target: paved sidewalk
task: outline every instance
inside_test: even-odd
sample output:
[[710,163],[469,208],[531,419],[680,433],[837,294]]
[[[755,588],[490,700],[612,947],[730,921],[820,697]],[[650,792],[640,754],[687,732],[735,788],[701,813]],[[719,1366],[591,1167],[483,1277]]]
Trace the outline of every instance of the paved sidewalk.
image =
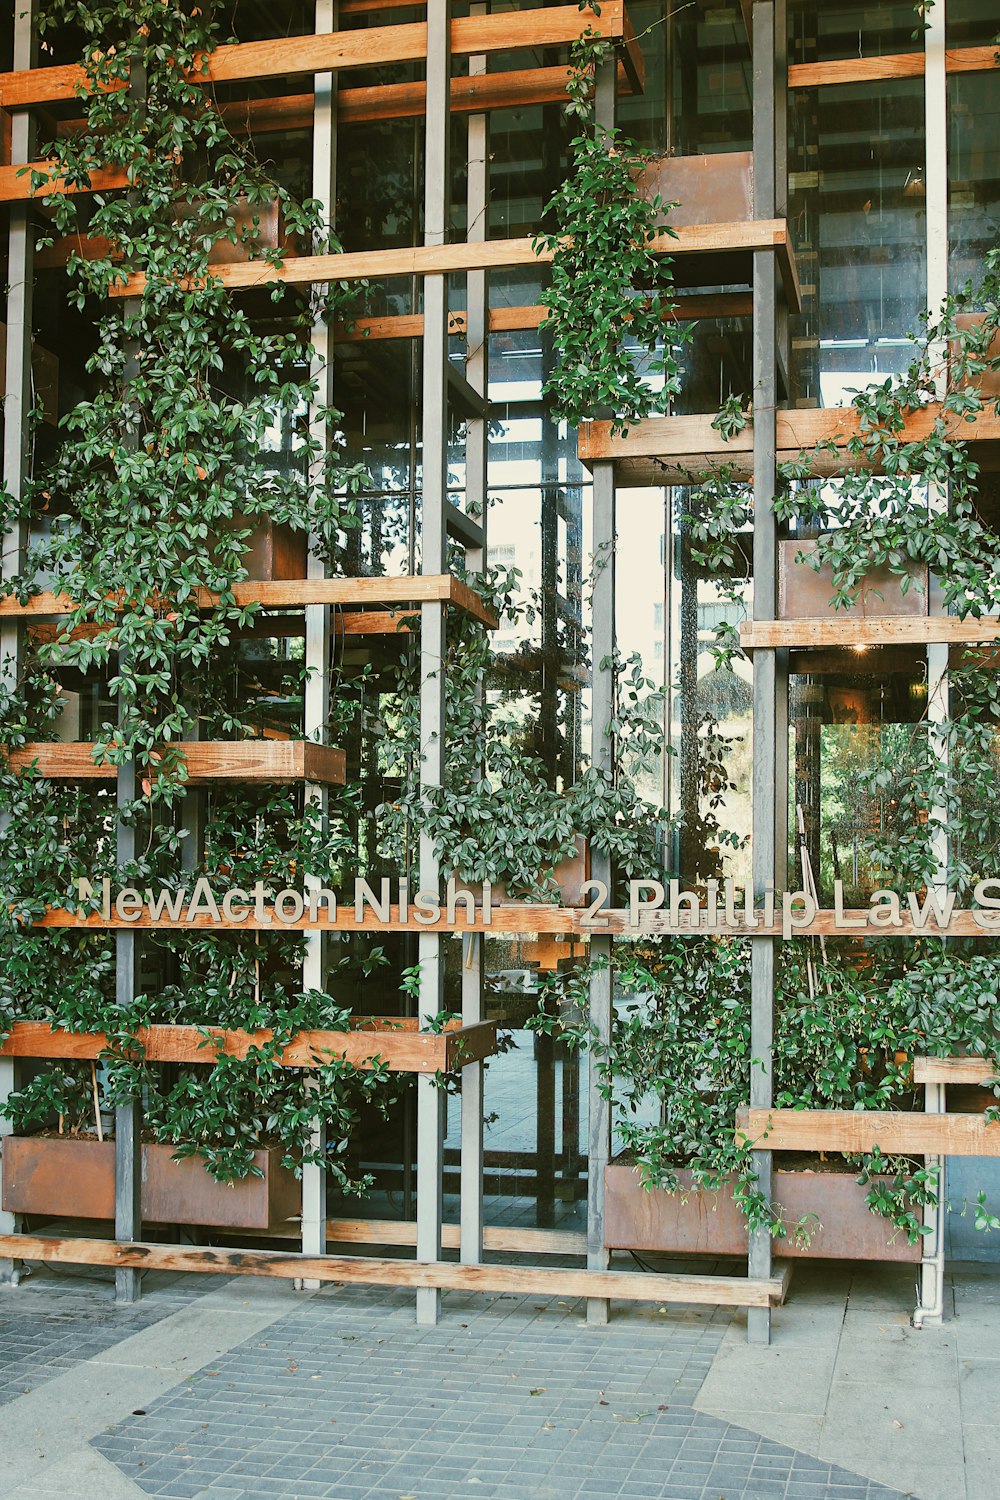
[[[416,1328],[410,1294],[336,1287],[303,1296],[284,1285],[238,1279],[206,1291],[206,1278],[182,1307],[162,1288],[158,1320],[136,1332],[131,1315],[121,1318],[122,1338],[0,1407],[0,1497],[11,1500],[139,1500],[148,1495],[185,1500],[624,1500],[885,1500],[910,1492],[924,1500],[986,1500],[999,1453],[992,1311],[1000,1314],[1000,1278],[979,1271],[954,1277],[959,1315],[941,1329],[917,1334],[905,1327],[913,1270],[810,1267],[797,1274],[770,1350],[747,1349],[741,1315],[693,1309],[622,1308],[606,1329],[588,1329],[580,1303],[517,1297],[448,1295],[439,1327]],[[44,1272],[18,1291],[0,1293],[0,1319],[48,1316],[65,1296]],[[83,1331],[99,1309],[102,1329],[117,1319],[108,1284],[73,1296],[89,1303]]]

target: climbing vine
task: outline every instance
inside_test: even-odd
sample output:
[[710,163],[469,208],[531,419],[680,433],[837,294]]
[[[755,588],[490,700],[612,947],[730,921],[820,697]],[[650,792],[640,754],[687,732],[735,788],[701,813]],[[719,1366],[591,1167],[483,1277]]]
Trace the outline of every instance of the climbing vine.
[[[658,194],[644,195],[635,181],[651,161],[647,154],[617,132],[598,126],[571,142],[572,167],[546,208],[555,226],[535,237],[535,251],[553,257],[544,329],[550,334],[556,360],[542,392],[551,398],[552,415],[573,426],[606,412],[615,431],[627,431],[629,424],[665,410],[680,386],[677,349],[684,335],[669,320],[674,307],[671,259],[654,248],[656,237],[674,232],[660,221],[669,208]],[[571,105],[575,114],[586,109],[586,68],[571,75]]]
[[[274,699],[287,703],[293,733],[306,682],[302,657],[269,639],[248,655],[239,642],[261,610],[234,602],[233,586],[251,576],[251,543],[263,527],[304,535],[333,573],[358,519],[363,472],[340,459],[337,412],[324,405],[313,328],[349,311],[350,291],[338,283],[304,296],[274,284],[264,318],[231,294],[218,268],[228,258],[279,264],[289,248],[322,253],[340,248],[315,201],[298,202],[229,127],[198,77],[219,39],[216,24],[199,9],[143,0],[132,6],[52,0],[40,20],[41,31],[77,26],[85,37],[81,126],[44,147],[50,167],[30,173],[32,190],[46,202],[51,228],[41,246],[66,255],[70,304],[95,318],[82,398],[64,418],[56,457],[37,463],[20,502],[3,495],[2,529],[27,523],[31,538],[21,573],[4,584],[23,600],[45,587],[66,592],[74,606],[54,635],[30,642],[16,681],[8,662],[0,734],[7,748],[56,737],[66,673],[92,683],[105,715],[90,728],[99,762],[137,765],[136,795],[120,806],[99,792],[49,783],[32,768],[1,780],[0,884],[9,895],[0,924],[0,1030],[20,1018],[109,1035],[99,1083],[87,1065],[66,1064],[40,1074],[11,1096],[4,1110],[20,1129],[58,1117],[60,1128],[142,1094],[146,1128],[182,1156],[198,1152],[213,1175],[225,1179],[255,1173],[254,1149],[277,1141],[287,1166],[322,1158],[344,1189],[354,1186],[342,1153],[360,1105],[386,1102],[385,1070],[328,1060],[308,1072],[279,1067],[280,1048],[300,1028],[344,1029],[348,1012],[333,994],[300,990],[301,939],[158,933],[145,943],[141,992],[125,1015],[115,1001],[113,938],[100,932],[48,932],[27,926],[50,906],[75,908],[77,875],[176,889],[204,870],[219,892],[260,879],[299,887],[307,873],[327,882],[343,867],[355,789],[332,793],[327,824],[299,797],[213,791],[207,802],[203,854],[178,816],[186,777],[182,741],[192,736],[240,739],[267,731]],[[134,1031],[151,1021],[271,1030],[273,1039],[241,1060],[225,1057],[170,1073],[145,1061]],[[385,961],[379,949],[348,955],[330,977],[335,990]],[[101,169],[122,173],[124,190],[75,195]],[[115,835],[121,826],[135,829],[136,856],[116,870]],[[317,1148],[310,1123],[319,1114],[330,1123],[327,1143]]]

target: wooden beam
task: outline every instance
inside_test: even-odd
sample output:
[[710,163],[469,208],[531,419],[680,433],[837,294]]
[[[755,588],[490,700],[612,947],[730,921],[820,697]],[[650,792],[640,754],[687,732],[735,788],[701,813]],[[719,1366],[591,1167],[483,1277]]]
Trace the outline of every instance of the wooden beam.
[[[407,614],[405,610],[385,611],[357,611],[345,612],[337,610],[330,625],[334,633],[339,635],[360,636],[410,633],[414,627],[410,622],[420,617],[415,613]],[[233,632],[240,638],[271,638],[304,636],[305,628],[302,616],[279,616],[263,613],[256,615],[248,626]],[[30,637],[40,644],[52,644],[83,639],[93,639],[116,628],[110,623],[105,625],[92,624],[79,626],[67,630],[56,624],[32,624],[28,626]]]
[[[279,267],[259,260],[212,267],[212,278],[232,290],[247,290],[275,284],[300,285],[335,281],[370,280],[524,267],[550,263],[555,256],[552,250],[535,251],[533,238],[527,237],[436,246],[418,246],[320,256],[287,257]],[[795,268],[786,221],[761,219],[720,224],[679,226],[672,234],[660,234],[650,241],[651,250],[674,257],[743,253],[772,250],[778,254],[783,276],[790,282],[789,300],[793,311],[800,309]],[[110,288],[113,297],[139,296],[145,288],[145,274],[133,273]]]
[[[751,424],[726,442],[712,425],[711,414],[649,418],[630,427],[627,434],[612,436],[609,422],[584,422],[579,431],[579,456],[586,465],[609,458],[624,466],[623,473],[649,473],[656,476],[644,481],[659,484],[690,481],[692,475],[714,467],[730,467],[738,478],[752,474],[753,432]],[[828,444],[833,451],[816,453],[811,472],[831,477],[866,465],[847,453],[847,444],[859,436],[861,419],[854,407],[780,409],[777,414],[778,458],[784,462],[813,456],[816,449]],[[950,439],[973,442],[1000,442],[1000,414],[988,407],[971,422],[935,403],[909,415],[901,433],[889,435],[893,444],[925,441],[940,419]]]
[[[569,69],[564,64],[546,67],[453,77],[450,86],[451,109],[453,113],[479,113],[502,109],[565,102]],[[407,83],[374,85],[369,87],[341,90],[338,99],[338,125],[344,125],[423,116],[426,105],[426,83],[420,80]],[[621,60],[618,64],[618,87],[624,96],[636,92],[633,81],[634,75]],[[254,118],[253,128],[260,128]]]
[[[492,110],[562,102],[567,98],[568,67],[558,66],[459,76],[451,79],[451,109],[453,113],[487,112]],[[338,125],[349,125],[423,116],[426,105],[426,83],[422,80],[407,83],[384,84],[338,91]],[[216,106],[229,129],[238,134],[278,131],[311,130],[314,117],[314,96],[310,92],[272,98],[225,101]],[[83,128],[79,119],[57,121],[55,134],[64,138]],[[618,62],[618,91],[627,96],[632,88],[624,63]]]
[[80,1264],[230,1275],[242,1274],[285,1279],[410,1288],[428,1287],[467,1292],[523,1294],[567,1299],[600,1297],[618,1300],[717,1306],[769,1306],[779,1302],[784,1292],[783,1277],[754,1281],[739,1277],[659,1274],[434,1262],[366,1257],[315,1257],[258,1250],[225,1250],[135,1242],[0,1235],[0,1256],[58,1264]]
[[623,11],[623,29],[620,70],[624,70],[629,92],[639,95],[644,94],[645,84],[645,63],[635,31],[628,13]]
[[[748,293],[721,293],[677,297],[675,305],[665,321],[678,322],[728,317],[748,317],[752,315],[752,295]],[[339,325],[335,335],[338,343],[358,343],[418,337],[423,335],[423,318],[421,313],[357,319],[349,325]],[[542,304],[520,307],[497,307],[489,311],[489,332],[530,330],[539,327],[548,315],[548,308]],[[455,309],[449,312],[449,334],[464,336],[468,329],[465,309]]]
[[844,84],[865,83],[924,76],[924,56],[922,52],[895,54],[869,58],[851,58],[830,61],[790,65],[788,69],[788,82],[790,89]]
[[[855,58],[791,65],[788,70],[789,88],[819,87],[884,81],[924,76],[925,60],[923,51],[868,58]],[[946,50],[946,72],[955,73],[992,71],[998,67],[997,46],[950,49]]]
[[752,1141],[759,1149],[778,1151],[808,1151],[868,1153],[877,1148],[888,1155],[1000,1156],[1000,1122],[988,1124],[980,1114],[945,1114],[809,1109],[802,1110],[758,1109],[738,1111],[736,1139]]
[[[238,742],[184,742],[181,747],[187,771],[186,784],[194,786],[229,781],[252,783],[310,783],[341,786],[346,784],[346,755],[342,749],[303,740],[254,739]],[[2,759],[9,770],[20,771],[32,765],[41,777],[71,781],[92,780],[115,781],[119,766],[108,761],[95,761],[96,744],[84,742],[56,743],[32,743],[2,753]]]
[[[497,627],[497,617],[467,584],[450,574],[436,575],[319,579],[263,582],[249,581],[234,584],[226,597],[205,589],[196,590],[193,597],[199,608],[212,609],[231,598],[234,607],[243,608],[257,604],[264,608],[280,608],[318,604],[335,606],[372,605],[416,605],[428,601],[445,602],[491,629]],[[41,592],[22,604],[15,595],[0,595],[0,617],[28,618],[65,616],[75,611],[74,600],[66,593]]]
[[947,1058],[920,1058],[914,1059],[914,1081],[919,1084],[937,1083],[963,1085],[989,1085],[997,1079],[1000,1063],[979,1057]]
[[[498,1226],[485,1226],[483,1233],[484,1248],[495,1252],[544,1255],[572,1255],[585,1256],[587,1252],[586,1236],[584,1232]],[[416,1246],[416,1221],[371,1219],[327,1219],[327,1239],[335,1243],[356,1243],[370,1245]],[[460,1249],[460,1224],[443,1224],[442,1229],[442,1244],[447,1249]]]
[[[77,912],[53,906],[31,924],[39,928],[102,930],[255,931],[378,933],[398,932],[452,934],[475,933],[616,937],[716,935],[723,931],[733,938],[782,937],[782,922],[766,922],[761,911],[753,928],[740,915],[734,924],[707,926],[707,912],[681,912],[674,921],[666,910],[643,911],[637,925],[632,924],[629,909],[607,909],[600,913],[606,924],[596,928],[587,922],[585,909],[523,902],[493,905],[487,921],[480,906],[470,918],[461,903],[450,921],[443,906],[438,918],[418,923],[411,909],[404,917],[397,906],[391,906],[384,922],[366,908],[358,919],[352,899],[331,914],[324,904],[313,919],[308,913],[293,921],[281,922],[268,905],[240,920],[219,918],[201,909],[176,918],[154,917],[144,908],[133,921],[94,912]],[[929,909],[916,919],[903,902],[898,926],[887,927],[876,909],[820,909],[812,920],[793,927],[793,936],[914,938],[919,936],[984,937],[999,931],[994,912],[954,908],[938,922]]]
[[363,14],[367,14],[389,10],[425,8],[425,0],[341,0],[339,11],[340,16]]
[[740,644],[744,650],[785,648],[802,649],[825,647],[860,650],[897,645],[924,645],[934,643],[961,645],[989,644],[1000,639],[1000,617],[967,618],[963,620],[949,616],[908,617],[902,616],[858,616],[856,612],[848,610],[829,617],[782,620],[771,622],[746,622],[740,625]]
[[1000,46],[992,46],[950,49],[946,50],[946,69],[948,73],[983,72],[996,70],[1000,65]]
[[[223,46],[203,58],[190,72],[191,80],[206,86],[291,77],[425,60],[427,49],[427,25],[424,21],[319,35],[296,36]],[[451,26],[451,52],[457,56],[483,55],[512,50],[563,45],[576,41],[584,25],[577,4],[456,19]],[[85,69],[76,65],[11,72],[0,75],[0,107],[13,110],[76,99],[89,86]],[[624,35],[622,0],[604,0],[600,16],[589,15],[586,22],[605,39],[620,41]]]
[[407,614],[404,609],[394,611],[369,611],[346,613],[338,612],[333,619],[333,629],[336,634],[347,636],[390,635],[411,633],[415,627],[414,622],[419,620],[419,615]]
[[[25,166],[0,166],[0,202],[19,202],[37,198],[41,199],[53,194],[82,194],[128,188],[129,184],[128,174],[121,168],[94,168],[86,184],[67,182],[63,177],[47,178],[53,163],[43,159]],[[32,173],[45,173],[47,181],[37,188],[32,186]]]
[[[355,1017],[348,1032],[304,1030],[280,1053],[281,1067],[317,1067],[332,1057],[344,1058],[359,1069],[371,1070],[381,1064],[391,1072],[420,1073],[450,1072],[494,1054],[497,1050],[496,1023],[484,1022],[471,1026],[452,1025],[440,1033],[421,1032],[404,1018]],[[218,1055],[245,1059],[251,1049],[267,1045],[273,1034],[268,1030],[246,1031],[213,1027],[154,1025],[137,1030],[136,1038],[146,1060],[157,1063],[212,1064]],[[109,1048],[107,1035],[100,1033],[73,1033],[53,1029],[48,1022],[17,1022],[0,1047],[0,1057],[85,1060],[99,1059]]]

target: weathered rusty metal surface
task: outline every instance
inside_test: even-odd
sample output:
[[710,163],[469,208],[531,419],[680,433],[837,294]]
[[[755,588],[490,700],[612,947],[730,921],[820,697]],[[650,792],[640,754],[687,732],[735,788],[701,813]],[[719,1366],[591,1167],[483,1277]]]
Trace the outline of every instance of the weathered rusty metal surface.
[[[672,1195],[658,1190],[646,1191],[634,1166],[615,1162],[606,1168],[605,1241],[606,1248],[714,1255],[746,1255],[748,1244],[747,1226],[729,1191],[713,1193],[693,1188],[690,1171],[677,1173],[687,1191]],[[817,1216],[807,1222],[812,1235],[808,1245],[795,1246],[791,1234],[773,1244],[777,1256],[880,1261],[918,1262],[921,1246],[909,1244],[905,1235],[866,1207],[866,1189],[859,1186],[853,1173],[814,1171],[775,1171],[773,1200],[782,1207],[784,1223],[789,1230],[808,1216]]]
[[8,1136],[3,1140],[2,1161],[2,1207],[9,1212],[106,1219],[114,1219],[114,1144],[80,1139]]
[[[1000,397],[1000,368],[984,370],[970,377],[970,381],[985,397]],[[956,327],[962,330],[978,330],[984,325],[985,313],[958,314],[955,319]],[[991,360],[1000,360],[1000,334],[996,334],[991,340],[985,352],[985,357]],[[958,346],[955,343],[949,343],[949,355],[953,358]]]
[[887,567],[876,569],[867,575],[857,602],[850,610],[835,610],[830,602],[834,589],[831,567],[824,565],[818,572],[806,561],[797,561],[798,555],[816,552],[816,541],[792,541],[779,542],[778,619],[813,619],[825,617],[854,618],[897,616],[925,617],[928,612],[928,578],[926,565],[911,560],[907,565],[907,573],[912,582],[905,594],[901,591],[902,578]]
[[[565,907],[582,908],[590,904],[593,894],[583,895],[583,884],[590,879],[590,852],[589,841],[585,835],[577,835],[575,852],[554,866],[543,870],[540,878],[547,880],[554,877],[559,893],[559,903]],[[491,907],[519,906],[523,898],[511,896],[504,881],[491,882]],[[471,892],[477,906],[481,906],[483,899],[483,882],[467,882],[456,877],[456,890]]]
[[[300,1187],[293,1173],[280,1165],[281,1152],[276,1149],[258,1150],[253,1159],[265,1176],[248,1178],[230,1185],[212,1180],[199,1157],[175,1162],[171,1146],[148,1143],[142,1146],[142,1193],[143,1221],[150,1223],[208,1225],[223,1228],[268,1229],[300,1212]],[[2,1206],[6,1211],[66,1218],[114,1219],[114,1142],[41,1136],[10,1137],[3,1140],[2,1175]]]
[[677,203],[676,207],[663,216],[661,221],[673,227],[740,222],[753,219],[753,153],[747,151],[685,156],[667,156],[654,159],[637,178],[640,190],[649,197],[658,193],[665,203]]
[[267,582],[304,580],[307,576],[307,536],[305,532],[267,518],[236,515],[229,524],[217,523],[217,535],[222,536],[231,531],[251,531],[244,543],[246,549],[242,562],[249,580]]

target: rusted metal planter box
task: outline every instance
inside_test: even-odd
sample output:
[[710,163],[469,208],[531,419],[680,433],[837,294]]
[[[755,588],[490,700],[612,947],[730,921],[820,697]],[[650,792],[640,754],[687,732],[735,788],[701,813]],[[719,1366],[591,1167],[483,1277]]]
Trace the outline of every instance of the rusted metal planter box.
[[[255,1151],[254,1164],[265,1174],[231,1184],[215,1182],[198,1157],[175,1161],[170,1146],[147,1142],[142,1148],[142,1212],[144,1222],[261,1230],[275,1227],[301,1212],[301,1188],[293,1172],[281,1166],[282,1153],[277,1147]],[[27,1137],[9,1136],[2,1141],[2,1206],[5,1211],[62,1218],[114,1220],[114,1142],[32,1135]]]
[[637,186],[643,195],[649,197],[659,194],[664,202],[678,204],[662,220],[674,227],[708,224],[725,224],[751,220],[753,216],[753,152],[746,151],[713,153],[688,156],[665,156],[653,159],[637,178]]
[[[985,397],[989,399],[1000,397],[1000,368],[982,370],[978,375],[970,377],[970,383]],[[959,314],[955,319],[956,327],[962,330],[980,330],[985,322],[985,314],[981,313]],[[1000,360],[1000,333],[991,339],[984,353],[984,357],[990,360]],[[957,353],[957,344],[949,343],[949,358],[954,359]]]
[[[748,1243],[747,1225],[729,1190],[716,1193],[694,1188],[690,1171],[677,1173],[683,1190],[676,1194],[644,1189],[639,1173],[630,1163],[610,1163],[605,1170],[605,1242],[606,1248],[708,1255],[747,1255]],[[908,1262],[920,1261],[920,1244],[911,1245],[902,1231],[867,1208],[866,1190],[857,1184],[854,1173],[779,1170],[774,1173],[773,1199],[784,1209],[784,1222],[790,1231],[805,1215],[815,1215],[823,1228],[816,1228],[808,1246],[797,1247],[790,1236],[774,1242],[775,1254],[782,1257]]]
[[[576,839],[576,852],[543,873],[554,878],[558,889],[558,900],[563,906],[576,908],[590,905],[592,894],[584,895],[583,886],[590,878],[590,850],[588,838],[580,834]],[[495,907],[521,904],[521,898],[511,897],[504,882],[492,882],[491,887],[491,905]],[[456,878],[456,890],[471,892],[477,906],[482,905],[483,895],[483,882],[466,882]]]
[[906,570],[911,582],[906,594],[902,592],[902,578],[886,567],[874,570],[865,577],[856,604],[848,609],[835,609],[830,601],[834,591],[832,569],[826,564],[818,572],[806,561],[798,561],[799,555],[815,553],[817,542],[809,540],[779,543],[778,615],[779,619],[854,618],[897,616],[925,617],[928,612],[928,570],[924,563],[909,561]]
[[242,563],[251,582],[294,581],[305,579],[307,575],[307,534],[286,524],[276,523],[269,518],[257,516],[249,517],[237,514],[228,525],[218,525],[217,534],[224,535],[226,531],[250,531]]

